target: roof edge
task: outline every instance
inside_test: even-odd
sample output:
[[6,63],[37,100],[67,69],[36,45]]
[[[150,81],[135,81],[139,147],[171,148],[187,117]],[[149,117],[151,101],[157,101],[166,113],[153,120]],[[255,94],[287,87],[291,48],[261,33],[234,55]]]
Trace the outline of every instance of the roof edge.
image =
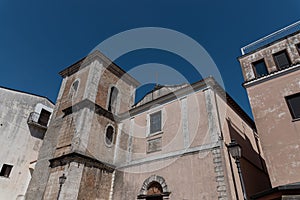
[[238,61],[239,60],[250,55],[263,49],[267,47],[271,46],[276,43],[280,41],[286,40],[287,39],[300,33],[300,30],[296,31],[283,37],[282,37],[271,42],[261,46],[251,51],[237,57]]
[[284,192],[291,191],[295,190],[300,192],[300,182],[296,182],[298,183],[294,183],[283,185],[278,186],[264,191],[258,193],[251,196],[251,199],[255,199],[259,198],[266,197],[269,195],[274,194],[280,192]]
[[204,87],[209,86],[221,95],[219,96],[224,99],[228,105],[242,117],[252,128],[257,129],[253,120],[241,107],[222,87],[212,76],[200,80],[192,84],[162,96],[154,100],[133,108],[131,109],[127,112],[120,115],[121,118],[123,119],[127,118],[129,113],[134,115],[138,113],[143,112],[149,107],[153,104],[159,102],[165,102],[170,101],[170,99],[174,98],[174,93],[179,94],[187,94],[192,89],[193,91],[205,89]]
[[93,61],[98,59],[102,61],[106,64],[106,69],[111,71],[114,74],[120,78],[120,77],[124,78],[124,81],[126,81],[134,85],[134,86],[138,86],[141,84],[135,78],[130,75],[119,66],[112,61],[102,53],[98,50],[93,51],[93,52],[79,60],[63,70],[59,72],[59,76],[60,75],[64,78],[68,76],[70,76],[77,72],[81,69],[86,67]]
[[42,98],[48,101],[55,106],[55,104],[52,100],[45,96],[39,95],[32,93],[19,90],[10,88],[8,87],[0,86],[0,88],[16,92],[29,95]]

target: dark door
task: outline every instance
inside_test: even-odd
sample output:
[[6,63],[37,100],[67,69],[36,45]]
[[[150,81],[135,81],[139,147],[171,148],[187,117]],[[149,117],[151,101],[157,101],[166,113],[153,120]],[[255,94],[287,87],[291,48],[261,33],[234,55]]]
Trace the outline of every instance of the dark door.
[[48,111],[44,109],[42,109],[40,115],[38,122],[39,124],[43,126],[47,126],[51,113],[51,112]]

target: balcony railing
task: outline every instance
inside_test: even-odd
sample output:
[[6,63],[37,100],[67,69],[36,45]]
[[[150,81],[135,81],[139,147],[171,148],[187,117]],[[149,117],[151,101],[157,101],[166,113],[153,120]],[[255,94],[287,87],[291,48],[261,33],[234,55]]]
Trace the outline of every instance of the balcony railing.
[[249,53],[255,50],[273,42],[281,38],[283,38],[287,36],[300,30],[300,21],[298,21],[286,27],[275,32],[260,39],[246,46],[241,48],[241,51],[242,55]]
[[36,126],[44,129],[47,129],[48,120],[46,121],[42,119],[39,113],[35,112],[31,112],[28,118],[27,123],[30,125]]

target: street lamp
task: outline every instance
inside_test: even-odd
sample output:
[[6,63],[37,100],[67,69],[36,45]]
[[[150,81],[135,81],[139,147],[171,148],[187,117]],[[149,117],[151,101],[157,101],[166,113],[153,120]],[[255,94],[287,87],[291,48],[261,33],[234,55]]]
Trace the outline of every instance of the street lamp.
[[240,159],[242,155],[242,150],[241,146],[237,143],[236,142],[235,140],[231,140],[231,141],[227,146],[228,150],[231,155],[235,160],[235,162],[237,166],[239,176],[242,188],[242,189],[244,200],[247,200],[247,197],[245,187],[241,170]]
[[63,175],[59,177],[59,185],[60,185],[58,193],[57,200],[59,200],[59,197],[61,192],[62,186],[65,182],[65,181],[67,178],[64,173]]

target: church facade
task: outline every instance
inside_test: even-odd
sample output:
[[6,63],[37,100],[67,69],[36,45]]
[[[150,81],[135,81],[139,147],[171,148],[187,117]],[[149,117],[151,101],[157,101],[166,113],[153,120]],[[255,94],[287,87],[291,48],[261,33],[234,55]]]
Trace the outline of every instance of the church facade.
[[243,199],[243,191],[235,161],[229,154],[228,146],[233,139],[242,147],[241,166],[247,197],[271,187],[258,136],[254,122],[223,89],[213,78],[209,77],[196,83],[171,86],[157,86],[135,105],[135,89],[139,86],[139,82],[113,63],[99,51],[96,51],[59,73],[63,79],[51,122],[48,128],[31,181],[26,194],[26,199],[94,199],[113,200],[145,199],[149,200],[174,199],[186,199],[190,200],[209,199]]

